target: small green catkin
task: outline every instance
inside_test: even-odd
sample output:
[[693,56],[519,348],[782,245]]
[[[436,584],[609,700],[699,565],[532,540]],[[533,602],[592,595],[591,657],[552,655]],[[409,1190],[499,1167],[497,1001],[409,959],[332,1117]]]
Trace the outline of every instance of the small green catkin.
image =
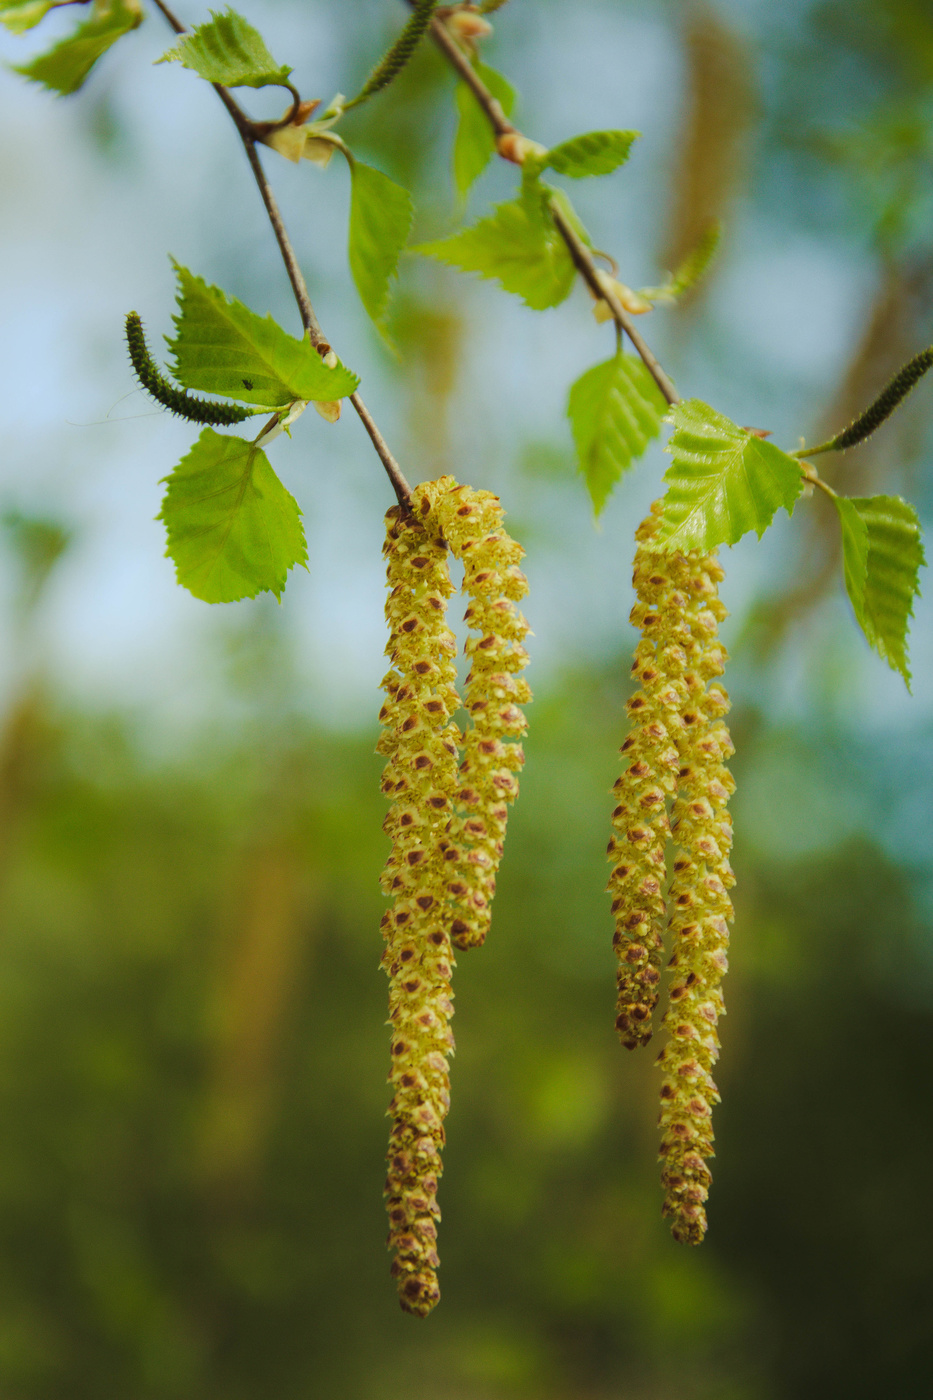
[[463,592],[471,598],[464,617],[473,632],[464,645],[472,666],[465,682],[464,705],[472,720],[463,740],[457,815],[450,827],[444,853],[451,868],[446,890],[454,905],[450,930],[455,946],[464,950],[482,945],[489,929],[498,868],[502,856],[509,808],[519,792],[517,775],[525,759],[519,740],[527,728],[521,706],[531,700],[531,690],[520,674],[529,658],[522,644],[530,628],[515,605],[527,592],[527,579],[518,567],[524,551],[503,529],[504,512],[496,495],[457,484],[451,476],[417,487],[411,498],[417,515],[441,535],[464,567]]
[[933,346],[917,354],[899,370],[872,404],[850,424],[830,441],[816,448],[805,450],[804,456],[827,450],[843,451],[867,439],[894,412],[901,402],[933,365]]
[[242,422],[255,414],[258,410],[233,404],[222,404],[200,398],[174,385],[161,374],[149,351],[140,317],[135,311],[126,316],[125,330],[130,359],[140,384],[155,400],[175,414],[190,421],[217,426],[228,426]]
[[728,695],[716,678],[722,674],[727,656],[717,637],[718,624],[727,615],[716,590],[724,572],[715,555],[702,556],[696,551],[687,556],[685,620],[690,634],[682,680],[688,694],[676,733],[680,762],[670,830],[678,848],[668,897],[671,937],[669,1006],[663,1021],[669,1038],[657,1061],[664,1073],[661,1091],[663,1214],[671,1219],[672,1236],[682,1243],[699,1244],[708,1228],[704,1206],[712,1176],[705,1160],[713,1155],[712,1107],[720,1098],[711,1071],[719,1055],[718,1018],[725,1010],[719,985],[727,968],[728,923],[735,916],[728,891],[736,882],[729,860],[733,826],[726,806],[735,784],[724,762],[734,751],[723,717],[729,710]]
[[411,59],[431,21],[437,0],[416,0],[412,14],[397,39],[373,70],[359,93],[343,106],[345,111],[362,103],[391,83]]
[[443,849],[458,786],[458,729],[450,720],[461,704],[456,687],[456,640],[446,624],[446,602],[452,592],[444,544],[397,506],[388,511],[386,541],[390,670],[381,684],[388,695],[379,716],[384,730],[377,747],[387,758],[381,788],[393,801],[383,826],[394,842],[381,882],[394,903],[381,922],[387,946],[382,961],[390,979],[391,1083],[393,1091],[386,1196],[390,1228],[388,1239],[401,1306],[406,1311],[424,1317],[438,1302],[436,1238],[439,1213],[436,1198],[449,1096],[448,1058],[455,1048],[449,1022],[452,1015],[450,917],[446,885],[450,868]]
[[678,737],[688,692],[683,678],[691,636],[685,618],[689,564],[685,555],[659,552],[650,545],[659,525],[660,503],[638,529],[633,579],[637,600],[629,621],[642,631],[632,669],[641,686],[626,705],[631,727],[620,751],[628,766],[612,789],[618,803],[611,816],[614,830],[606,851],[613,867],[607,889],[611,896],[615,926],[613,944],[617,957],[617,1029],[624,1046],[631,1049],[647,1044],[652,1034],[652,1018],[659,996],[666,915],[664,888],[666,879],[665,852],[670,832],[666,801],[675,794],[680,760]]

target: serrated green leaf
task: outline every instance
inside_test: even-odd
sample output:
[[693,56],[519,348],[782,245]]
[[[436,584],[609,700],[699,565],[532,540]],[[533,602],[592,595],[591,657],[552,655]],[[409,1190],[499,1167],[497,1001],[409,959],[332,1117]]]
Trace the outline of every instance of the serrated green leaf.
[[349,226],[349,265],[361,300],[368,314],[384,334],[392,279],[396,276],[399,256],[409,237],[414,214],[411,198],[407,191],[378,170],[353,159],[351,163],[352,186]]
[[45,16],[61,0],[0,0],[0,22],[13,33],[21,34],[38,24]]
[[805,483],[799,461],[743,428],[695,398],[674,406],[670,418],[675,427],[666,449],[674,459],[664,478],[668,483],[661,525],[655,540],[660,547],[686,551],[696,548],[710,550],[724,544],[733,544],[753,528],[760,537],[781,505],[790,513]]
[[633,131],[609,130],[589,133],[579,136],[550,149],[541,161],[541,169],[551,168],[557,173],[570,178],[580,178],[610,174],[627,160],[632,143],[641,133]]
[[[453,149],[453,170],[455,185],[461,197],[466,195],[474,182],[484,170],[495,151],[495,137],[486,115],[467,84],[461,81],[457,83],[455,94],[458,122]],[[515,101],[515,91],[506,79],[495,70],[478,61],[474,66],[478,76],[501,105],[506,116],[511,115]]]
[[186,389],[201,390],[265,407],[280,407],[297,400],[332,401],[353,393],[360,378],[338,362],[334,369],[325,365],[308,340],[291,337],[269,316],[263,318],[174,262],[178,283],[179,315],[174,317],[176,336],[167,343],[175,359],[170,372]]
[[264,452],[249,441],[205,428],[195,445],[166,480],[167,488],[159,517],[167,526],[167,554],[175,563],[178,581],[198,598],[210,603],[233,602],[268,590],[280,597],[289,568],[307,561],[306,543],[297,503],[275,475]]
[[570,292],[575,276],[575,268],[566,247],[536,190],[523,190],[519,199],[499,205],[492,216],[448,238],[416,246],[414,250],[460,268],[499,280],[505,289],[519,295],[531,309],[543,310],[559,304]]
[[869,643],[904,679],[909,690],[911,676],[908,666],[907,633],[915,596],[919,593],[918,570],[925,563],[919,520],[912,506],[899,497],[878,496],[869,498],[835,498],[842,529],[845,585],[858,622]]
[[292,71],[290,66],[277,64],[258,31],[233,9],[218,14],[210,10],[212,20],[197,27],[155,62],[178,61],[207,81],[229,87],[245,86],[255,88],[271,85],[285,86]]
[[51,50],[14,70],[62,95],[72,94],[81,87],[96,62],[119,38],[139,25],[144,17],[138,0],[95,0],[91,18],[79,25],[72,35],[56,44]]
[[598,516],[619,478],[645,450],[650,440],[658,435],[662,418],[667,406],[652,377],[639,359],[622,352],[588,370],[570,388],[568,411],[577,452],[579,470],[584,476]]

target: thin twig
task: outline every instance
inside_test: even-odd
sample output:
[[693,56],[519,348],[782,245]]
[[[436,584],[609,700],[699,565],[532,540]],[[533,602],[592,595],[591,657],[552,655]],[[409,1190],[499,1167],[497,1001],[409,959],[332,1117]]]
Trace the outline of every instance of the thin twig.
[[358,393],[350,395],[351,402],[369,436],[395,491],[399,504],[406,512],[411,510],[411,489],[387,444]]
[[[552,205],[551,210],[557,230],[566,244],[576,266],[596,298],[605,301],[617,326],[626,334],[668,403],[672,406],[680,401],[672,383],[615,295],[602,285],[592,253],[577,235],[557,208]],[[510,134],[522,135],[507,118],[500,104],[482,81],[465,54],[440,18],[436,17],[431,22],[432,38],[462,79],[470,88],[498,138]]]
[[680,398],[666,373],[622,306],[614,292],[604,286],[590,251],[565,219],[559,208],[552,204],[551,211],[557,229],[566,244],[574,262],[590,289],[597,298],[605,301],[618,328],[624,331],[655,381],[659,390],[669,405],[680,403]]
[[304,327],[313,345],[323,354],[327,354],[330,348],[311,303],[306,283],[289,238],[276,200],[260,160],[253,137],[241,131],[241,139],[281,252]]
[[[324,335],[310,299],[306,283],[292,246],[273,192],[259,158],[253,133],[253,124],[225,86],[213,83],[214,88],[234,122],[241,140],[279,246],[303,325],[311,343],[323,357],[332,349]],[[395,492],[400,506],[406,510],[410,509],[411,490],[399,465],[358,393],[348,397],[370,438]],[[176,34],[187,32],[185,27],[162,0],[153,1]]]
[[435,16],[431,22],[430,29],[433,40],[463,80],[470,88],[487,117],[497,137],[516,132],[517,128],[509,121],[500,104],[479,77],[466,55],[449,31],[441,18]]

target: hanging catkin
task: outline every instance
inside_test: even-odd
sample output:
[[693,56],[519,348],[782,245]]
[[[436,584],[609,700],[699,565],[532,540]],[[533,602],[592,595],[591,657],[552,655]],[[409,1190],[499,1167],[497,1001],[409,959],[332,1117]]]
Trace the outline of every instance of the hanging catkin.
[[444,853],[451,871],[446,890],[454,906],[450,932],[457,948],[465,949],[481,945],[486,937],[506,830],[508,806],[518,794],[517,772],[525,761],[521,746],[516,740],[525,732],[526,722],[520,706],[532,698],[527,682],[518,674],[529,660],[522,642],[530,629],[515,605],[527,592],[527,579],[517,566],[524,552],[502,527],[504,513],[496,495],[457,484],[450,476],[420,486],[412,493],[413,507],[423,521],[441,534],[464,567],[463,591],[471,600],[464,616],[474,634],[464,645],[472,666],[466,680],[464,703],[472,722],[464,737],[456,818],[451,824]]
[[385,610],[391,634],[387,649],[393,667],[382,682],[388,696],[379,717],[385,728],[377,749],[388,757],[381,786],[393,802],[384,824],[394,843],[383,876],[383,887],[395,900],[382,922],[387,947],[383,959],[390,981],[392,1119],[386,1189],[394,1272],[403,1309],[424,1316],[434,1307],[440,1296],[436,1278],[437,1190],[449,1097],[448,1057],[455,1047],[450,1029],[452,956],[446,886],[449,868],[443,848],[458,786],[458,729],[449,720],[461,703],[455,686],[456,641],[445,620],[447,599],[452,591],[443,543],[396,507],[387,513],[387,575],[390,591]]
[[[663,1213],[672,1218],[672,1232],[679,1241],[698,1244],[706,1230],[705,1202],[711,1178],[705,1159],[712,1155],[711,1111],[719,1096],[710,1071],[718,1055],[717,1021],[724,1009],[719,984],[727,966],[728,921],[733,911],[726,891],[735,881],[728,858],[731,845],[731,820],[725,806],[735,785],[723,762],[734,752],[723,718],[729,707],[727,693],[714,679],[723,673],[726,657],[716,632],[726,613],[716,591],[724,572],[714,554],[664,552],[652,546],[660,521],[660,501],[638,530],[633,583],[638,597],[630,619],[642,632],[632,669],[641,687],[627,704],[632,728],[621,749],[630,764],[615,785],[614,834],[609,843],[618,985],[617,1027],[624,1044],[631,1049],[650,1040],[652,1015],[658,999],[665,921],[672,931],[670,1004],[663,1021],[670,1038],[658,1060],[665,1073],[661,1091]],[[664,896],[666,846],[671,835],[679,848],[667,900]]]
[[617,957],[617,1030],[627,1049],[646,1044],[652,1036],[652,1016],[658,1000],[665,920],[665,850],[670,831],[666,800],[675,793],[679,763],[678,733],[688,693],[684,679],[690,635],[685,619],[689,565],[684,555],[659,552],[650,546],[658,525],[659,503],[638,530],[633,579],[637,600],[629,620],[642,631],[632,669],[641,686],[626,705],[632,727],[620,750],[629,765],[612,789],[617,799],[607,856],[614,864],[608,887],[615,921],[613,943]]
[[717,624],[727,614],[716,592],[724,573],[715,555],[703,556],[696,552],[689,555],[686,620],[691,634],[685,680],[689,694],[678,735],[680,766],[671,822],[673,837],[678,847],[669,897],[672,940],[670,1002],[663,1024],[670,1037],[658,1060],[664,1072],[661,1094],[663,1213],[671,1219],[672,1234],[680,1243],[700,1244],[707,1227],[704,1205],[712,1176],[705,1160],[713,1154],[712,1107],[720,1098],[711,1071],[720,1051],[716,1023],[725,1010],[719,985],[727,968],[728,924],[734,914],[727,891],[736,881],[729,862],[733,827],[726,807],[735,783],[723,763],[734,751],[723,717],[729,710],[728,695],[716,679],[723,671],[727,654],[717,640]]

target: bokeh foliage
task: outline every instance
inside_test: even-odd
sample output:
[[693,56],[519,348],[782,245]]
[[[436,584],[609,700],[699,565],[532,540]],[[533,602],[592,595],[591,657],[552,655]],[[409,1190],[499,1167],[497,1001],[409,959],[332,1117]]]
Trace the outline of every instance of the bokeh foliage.
[[[661,1220],[653,1163],[657,1083],[650,1056],[623,1056],[612,1030],[612,975],[601,886],[605,797],[626,686],[613,672],[572,677],[540,706],[491,938],[481,955],[460,955],[454,1096],[444,1183],[443,1307],[424,1328],[398,1315],[381,1245],[385,1035],[375,872],[384,854],[371,736],[338,739],[260,703],[244,726],[196,745],[183,764],[147,763],[121,721],[51,714],[42,692],[29,692],[8,720],[2,750],[4,854],[0,983],[0,1382],[15,1397],[251,1397],[724,1396],[923,1395],[929,1361],[930,1241],[922,1201],[933,1114],[920,1080],[933,1029],[931,981],[908,877],[865,836],[797,861],[770,859],[739,843],[739,934],[730,978],[712,1231],[701,1251],[675,1246]],[[756,766],[765,729],[741,715],[739,781]],[[784,764],[812,762],[801,737],[784,735]]]

